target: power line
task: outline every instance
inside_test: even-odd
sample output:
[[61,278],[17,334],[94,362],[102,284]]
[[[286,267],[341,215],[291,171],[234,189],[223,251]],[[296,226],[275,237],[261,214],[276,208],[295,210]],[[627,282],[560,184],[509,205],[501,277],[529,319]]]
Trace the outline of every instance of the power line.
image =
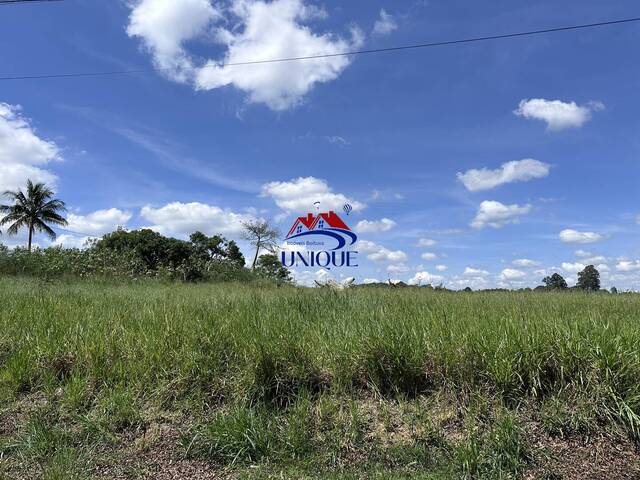
[[0,5],[16,4],[21,3],[35,3],[54,2],[60,2],[65,0],[0,0]]
[[[521,32],[444,41],[415,44],[375,49],[357,50],[346,52],[274,59],[227,63],[203,66],[202,68],[214,67],[215,68],[288,62],[347,56],[393,52],[426,48],[499,40],[577,30],[640,22],[640,17],[630,18],[577,25],[543,29]],[[0,76],[0,81],[80,77],[110,76],[119,75],[152,73],[158,70],[171,70],[169,69],[140,69],[136,70],[129,70],[51,74]],[[63,1],[61,0],[13,0],[16,1]]]

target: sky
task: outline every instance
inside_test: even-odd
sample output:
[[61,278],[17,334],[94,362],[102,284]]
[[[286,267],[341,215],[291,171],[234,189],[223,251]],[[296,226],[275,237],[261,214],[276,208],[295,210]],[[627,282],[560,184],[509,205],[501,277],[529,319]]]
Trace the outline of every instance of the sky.
[[[0,190],[22,188],[27,178],[48,183],[69,206],[69,225],[54,244],[77,247],[120,226],[131,229],[145,227],[182,239],[197,230],[238,240],[248,258],[252,248],[239,240],[243,221],[267,218],[286,234],[296,217],[312,211],[319,200],[322,211],[339,210],[348,202],[354,209],[344,220],[358,233],[359,267],[334,271],[295,270],[296,281],[309,285],[315,279],[355,277],[358,282],[400,280],[414,284],[442,284],[452,288],[535,287],[547,275],[558,271],[572,285],[584,265],[597,265],[604,287],[640,290],[640,190],[640,117],[640,65],[632,48],[640,39],[640,23],[488,42],[395,52],[253,65],[225,65],[239,62],[296,57],[517,32],[640,16],[637,1],[567,0],[559,10],[556,1],[371,0],[351,2],[298,0],[69,0],[0,6],[0,77],[83,72],[141,71],[135,74],[0,81]],[[0,240],[10,247],[25,241],[3,235]],[[35,241],[44,248],[52,243],[38,235]]]

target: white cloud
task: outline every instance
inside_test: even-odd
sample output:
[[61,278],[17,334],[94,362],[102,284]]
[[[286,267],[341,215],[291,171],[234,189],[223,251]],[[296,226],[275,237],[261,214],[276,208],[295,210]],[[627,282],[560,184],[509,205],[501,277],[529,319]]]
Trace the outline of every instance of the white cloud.
[[273,182],[263,185],[262,190],[262,196],[269,196],[274,200],[277,206],[289,212],[294,212],[299,214],[307,212],[315,212],[316,208],[314,202],[320,202],[320,211],[327,211],[331,210],[342,211],[344,204],[350,204],[355,212],[366,208],[366,205],[342,194],[334,193],[325,180],[320,179],[313,177],[301,177],[287,182]]
[[480,269],[470,268],[472,267],[466,267],[465,270],[463,274],[464,276],[473,277],[482,277],[490,275],[488,271]]
[[623,272],[629,272],[640,271],[640,260],[631,261],[627,260],[620,260],[616,265],[616,270]]
[[52,246],[60,246],[66,248],[74,248],[83,249],[88,247],[90,241],[97,237],[83,236],[81,237],[66,234],[58,235]]
[[480,205],[476,216],[470,225],[476,229],[481,229],[487,226],[494,228],[500,228],[505,225],[511,223],[518,223],[520,215],[528,214],[532,208],[529,204],[521,206],[516,204],[512,205],[505,205],[496,201],[483,201]]
[[226,53],[221,60],[210,60],[199,70],[195,80],[197,89],[208,90],[230,85],[247,93],[249,102],[266,104],[270,108],[277,111],[289,109],[301,103],[305,95],[317,84],[335,80],[352,61],[350,57],[338,56],[289,62],[280,62],[239,66],[224,66],[223,64],[250,62],[264,60],[313,56],[355,50],[362,46],[364,40],[363,35],[357,27],[352,27],[350,37],[345,39],[330,33],[317,34],[312,31],[309,21],[326,17],[326,12],[312,6],[308,6],[301,0],[275,0],[271,2],[248,0],[234,0],[227,16],[234,28],[228,29],[220,26],[216,31],[215,40],[226,47]]
[[188,235],[198,230],[209,235],[221,234],[226,235],[238,235],[243,231],[242,222],[253,219],[252,215],[235,213],[218,207],[200,203],[186,203],[174,202],[158,208],[147,205],[141,209],[141,217],[153,223],[151,228],[163,234],[176,235]]
[[503,282],[508,282],[516,280],[521,280],[528,275],[524,272],[519,270],[507,268],[501,271],[500,278]]
[[561,231],[559,235],[560,240],[565,243],[569,243],[586,244],[598,242],[604,240],[606,236],[598,233],[592,232],[582,232],[571,229],[566,229]]
[[578,262],[574,263],[567,262],[563,262],[561,266],[564,271],[571,273],[577,273],[583,270],[586,266],[587,265]]
[[491,189],[504,184],[516,182],[523,182],[538,178],[543,178],[549,175],[550,165],[534,159],[522,159],[524,160],[512,161],[505,163],[499,168],[495,170],[484,169],[473,169],[463,173],[458,172],[457,177],[464,185],[468,190],[473,192]]
[[447,270],[448,267],[445,265],[436,265],[435,269],[439,272],[443,272]]
[[387,218],[383,218],[383,219],[375,221],[362,220],[356,225],[355,230],[360,233],[376,233],[389,231],[397,225],[395,221]]
[[437,259],[438,257],[435,253],[427,252],[426,252],[421,255],[421,258],[425,260],[430,261]]
[[530,268],[539,266],[540,264],[539,262],[528,259],[517,259],[512,262],[513,265],[517,267]]
[[361,240],[358,244],[358,249],[362,252],[368,254],[367,258],[375,262],[387,262],[396,263],[405,262],[408,257],[402,250],[393,251],[369,241]]
[[36,133],[29,120],[21,116],[21,107],[0,102],[0,192],[7,190],[14,190],[24,187],[26,180],[30,179],[34,182],[43,182],[50,186],[55,186],[57,178],[53,173],[43,168],[49,162],[61,159],[59,149],[55,143],[41,139]]
[[418,241],[417,246],[420,247],[430,247],[436,245],[437,242],[435,240],[424,238],[422,238]]
[[380,283],[378,279],[372,278],[366,278],[361,282],[364,284],[369,284]]
[[387,271],[390,273],[398,274],[399,273],[405,273],[411,270],[410,269],[409,267],[403,264],[392,264],[387,267]]
[[[197,90],[211,90],[230,85],[247,94],[247,100],[252,103],[263,103],[276,112],[297,106],[315,85],[335,80],[352,61],[347,55],[295,61],[287,61],[238,65],[247,62],[315,56],[349,51],[360,48],[364,42],[364,34],[355,26],[351,27],[349,38],[343,38],[329,32],[315,33],[311,23],[329,16],[320,8],[306,4],[304,0],[231,0],[217,3],[215,8],[210,0],[139,0],[133,3],[127,31],[130,37],[139,37],[152,56],[155,67],[172,80],[192,84]],[[207,43],[216,42],[225,50],[221,57],[213,59],[200,57],[189,46],[198,41]]]
[[591,257],[592,255],[592,253],[591,252],[580,249],[574,252],[576,256],[582,258],[587,257]]
[[124,211],[114,208],[106,210],[99,210],[84,216],[71,213],[67,216],[68,226],[68,230],[94,236],[99,236],[113,231],[120,226],[124,227],[132,216],[131,212]]
[[140,0],[135,5],[130,15],[127,32],[130,37],[141,37],[146,48],[152,55],[155,67],[169,78],[176,81],[185,82],[192,78],[195,72],[194,62],[190,55],[185,49],[185,43],[201,36],[207,32],[213,20],[220,17],[220,12],[215,9],[209,0]]
[[409,285],[424,285],[438,283],[442,282],[444,277],[437,275],[433,275],[426,271],[418,272],[408,282]]
[[380,18],[375,22],[373,30],[373,34],[378,35],[386,35],[392,33],[393,31],[397,30],[398,26],[394,16],[388,13],[384,9],[380,9]]
[[592,113],[603,109],[604,105],[599,102],[591,102],[581,107],[574,102],[563,102],[559,100],[552,101],[544,99],[529,99],[521,101],[518,108],[513,112],[517,115],[529,119],[541,120],[546,122],[549,130],[553,130],[557,131],[569,128],[578,128],[582,126],[591,119]]

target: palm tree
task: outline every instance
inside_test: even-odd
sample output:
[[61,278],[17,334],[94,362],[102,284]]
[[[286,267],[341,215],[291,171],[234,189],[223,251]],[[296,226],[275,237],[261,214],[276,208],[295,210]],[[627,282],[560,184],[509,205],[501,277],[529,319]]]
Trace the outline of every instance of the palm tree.
[[28,228],[28,251],[31,252],[33,235],[34,231],[45,232],[53,241],[57,235],[48,223],[60,226],[67,226],[67,221],[58,212],[66,212],[66,206],[63,201],[53,198],[54,192],[43,183],[33,184],[29,179],[27,183],[26,196],[21,190],[4,192],[4,196],[12,200],[13,205],[0,205],[0,214],[6,214],[0,221],[0,226],[11,224],[7,230],[8,235],[15,235],[23,228]]

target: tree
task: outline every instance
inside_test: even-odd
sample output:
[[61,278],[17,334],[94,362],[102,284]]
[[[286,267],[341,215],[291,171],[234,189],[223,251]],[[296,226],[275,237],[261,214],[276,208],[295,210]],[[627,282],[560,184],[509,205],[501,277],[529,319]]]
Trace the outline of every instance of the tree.
[[277,248],[277,240],[279,239],[280,235],[279,231],[271,226],[268,221],[261,220],[257,221],[248,221],[243,223],[244,231],[242,237],[256,247],[254,258],[252,264],[252,270],[255,270],[259,252],[263,249],[274,253]]
[[291,274],[289,270],[282,265],[276,254],[271,253],[260,256],[257,262],[257,266],[256,271],[265,277],[281,282],[287,282],[291,281]]
[[618,294],[618,291],[616,287],[614,286],[613,286],[610,291],[612,295],[613,294]]
[[1,226],[11,224],[6,232],[10,235],[17,235],[20,229],[28,228],[28,251],[31,252],[34,231],[46,233],[53,241],[56,237],[56,233],[48,224],[60,226],[66,226],[68,221],[59,214],[66,211],[66,206],[63,201],[53,198],[54,192],[43,183],[34,184],[28,179],[26,194],[21,191],[6,191],[3,195],[12,201],[12,205],[0,205],[0,213],[6,214],[0,221]]
[[578,277],[577,288],[588,291],[596,291],[600,290],[600,275],[597,269],[592,265],[587,265],[582,271],[578,273]]
[[554,273],[553,275],[545,277],[542,281],[547,289],[552,290],[564,290],[568,288],[566,280],[558,273]]

